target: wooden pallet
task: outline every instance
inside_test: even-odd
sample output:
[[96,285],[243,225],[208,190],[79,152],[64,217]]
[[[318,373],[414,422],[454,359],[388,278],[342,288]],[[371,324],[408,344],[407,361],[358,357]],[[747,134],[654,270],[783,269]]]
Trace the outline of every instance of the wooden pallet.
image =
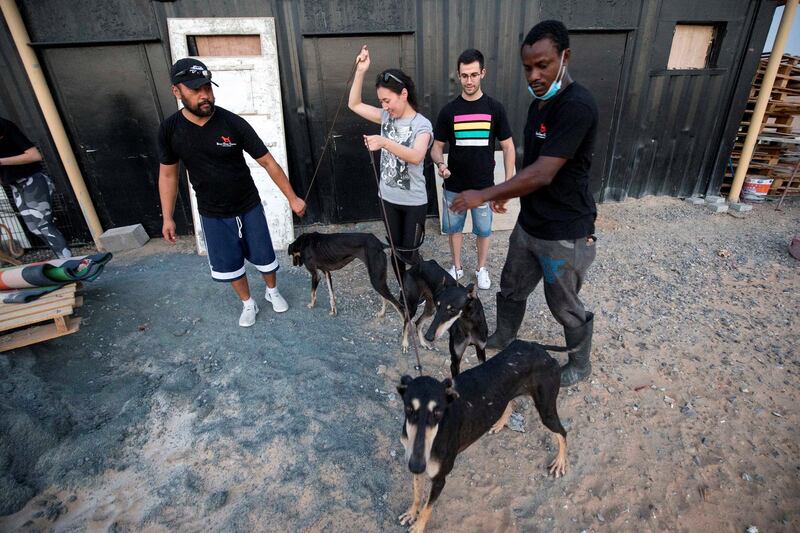
[[70,334],[78,331],[81,318],[70,316],[74,310],[82,305],[84,297],[76,295],[77,284],[72,283],[28,303],[20,304],[0,304],[0,332],[5,332],[0,335],[0,352],[6,351]]

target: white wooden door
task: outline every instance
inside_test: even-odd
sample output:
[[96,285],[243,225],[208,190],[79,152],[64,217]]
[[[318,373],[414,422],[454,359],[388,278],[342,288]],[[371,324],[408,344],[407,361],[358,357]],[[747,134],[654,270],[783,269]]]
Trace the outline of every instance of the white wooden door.
[[[216,104],[241,116],[251,124],[288,176],[288,170],[274,19],[270,18],[168,18],[168,26],[173,62],[189,55],[189,39],[221,42],[222,46],[205,46],[205,52],[212,55],[194,55],[212,71],[213,79],[219,86],[214,88]],[[292,214],[288,202],[263,168],[245,153],[245,157],[262,200],[275,249],[284,250],[294,238]],[[191,191],[191,201],[199,254],[206,254],[205,240],[199,220],[194,190]],[[243,47],[232,44],[234,36],[242,36]],[[226,50],[237,51],[236,55],[224,55]]]

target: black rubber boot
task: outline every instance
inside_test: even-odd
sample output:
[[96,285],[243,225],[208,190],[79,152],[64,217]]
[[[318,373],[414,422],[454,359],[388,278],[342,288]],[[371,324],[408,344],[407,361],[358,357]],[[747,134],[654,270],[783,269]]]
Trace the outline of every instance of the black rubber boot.
[[566,344],[570,350],[568,363],[561,368],[561,387],[567,387],[587,378],[591,373],[590,352],[591,354],[591,343],[593,332],[593,324],[594,314],[590,312],[586,312],[587,322],[581,326],[572,329],[564,328]]
[[527,301],[516,301],[505,298],[499,292],[496,293],[497,311],[497,327],[495,332],[490,336],[486,345],[486,349],[495,349],[500,350],[505,348],[515,339],[520,326],[524,317]]

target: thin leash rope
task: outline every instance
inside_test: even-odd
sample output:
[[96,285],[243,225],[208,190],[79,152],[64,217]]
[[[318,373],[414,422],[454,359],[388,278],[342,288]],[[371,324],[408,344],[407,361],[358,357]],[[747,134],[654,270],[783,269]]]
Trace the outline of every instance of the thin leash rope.
[[[398,274],[398,280],[403,300],[405,318],[409,326],[413,331],[413,337],[412,342],[417,362],[415,369],[422,375],[422,368],[417,343],[417,331],[416,326],[411,320],[409,308],[402,278],[404,277],[400,273],[397,251],[394,244],[390,229],[383,199],[379,197],[379,201],[388,238],[392,253],[392,259],[395,266],[395,270]],[[365,144],[367,150],[378,189],[380,189],[380,182],[372,153],[367,145]]]
[[333,133],[333,129],[340,113],[345,95],[348,94],[347,89],[353,79],[359,61],[356,61],[346,83],[344,91],[341,97],[333,120],[324,144],[322,152],[318,161],[311,181],[308,187],[306,194],[303,199],[306,202],[311,191],[321,164]]

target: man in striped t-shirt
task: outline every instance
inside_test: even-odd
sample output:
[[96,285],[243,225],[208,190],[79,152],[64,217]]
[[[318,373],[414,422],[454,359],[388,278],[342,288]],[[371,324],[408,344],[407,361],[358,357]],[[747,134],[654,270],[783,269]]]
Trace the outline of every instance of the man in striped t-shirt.
[[[462,90],[460,95],[450,102],[440,111],[434,130],[434,143],[430,153],[439,173],[445,179],[441,212],[443,232],[448,233],[453,262],[450,273],[456,281],[464,275],[461,263],[462,232],[467,212],[459,213],[450,210],[450,205],[457,194],[465,190],[480,190],[494,185],[495,141],[499,141],[503,153],[505,180],[515,174],[515,153],[511,131],[503,105],[481,92],[481,82],[486,74],[483,55],[478,50],[468,49],[458,57],[457,68]],[[488,272],[485,267],[490,241],[492,218],[492,208],[488,202],[471,210],[473,230],[477,241],[477,255],[476,276],[479,289],[489,289],[491,284]],[[448,163],[444,164],[443,151],[445,143],[449,144]]]

